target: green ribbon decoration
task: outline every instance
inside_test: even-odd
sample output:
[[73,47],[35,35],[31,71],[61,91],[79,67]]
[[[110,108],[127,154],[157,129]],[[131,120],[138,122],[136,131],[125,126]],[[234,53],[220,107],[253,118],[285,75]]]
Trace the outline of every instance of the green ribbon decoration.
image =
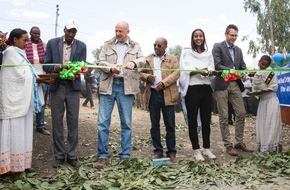
[[221,74],[221,77],[223,77],[225,82],[230,82],[232,80],[236,80],[241,77],[242,77],[243,73],[244,75],[244,69],[243,71],[241,70],[236,70],[230,69],[232,70],[223,70]]
[[[226,72],[230,71],[235,72],[241,72],[245,73],[250,72],[274,72],[290,72],[290,68],[282,68],[272,67],[272,69],[267,70],[253,69],[237,70],[231,69],[233,70],[217,70],[217,72],[221,73],[225,71]],[[110,66],[106,66],[94,65],[88,62],[78,61],[71,61],[73,62],[69,62],[70,67],[80,66],[83,68],[105,69],[109,69],[112,67]],[[190,69],[182,69],[178,68],[174,69],[165,69],[143,68],[138,68],[133,70],[152,70],[171,71],[207,71],[205,70],[198,70],[194,68]],[[47,63],[43,64],[33,64],[33,66],[44,66],[62,65],[61,63]],[[7,64],[5,65],[0,65],[0,67],[21,67],[26,66],[28,65],[23,65]],[[65,74],[67,75],[71,75],[69,78],[73,77],[72,76],[71,74]],[[66,66],[66,70],[68,70],[67,66]],[[72,68],[68,68],[70,69],[72,69]]]
[[72,62],[68,62],[68,63],[64,65],[63,69],[59,72],[59,77],[64,80],[74,80],[79,77],[80,77],[80,74],[85,72],[86,68],[84,67],[86,66],[85,62],[81,61],[83,62],[78,61],[74,61]]

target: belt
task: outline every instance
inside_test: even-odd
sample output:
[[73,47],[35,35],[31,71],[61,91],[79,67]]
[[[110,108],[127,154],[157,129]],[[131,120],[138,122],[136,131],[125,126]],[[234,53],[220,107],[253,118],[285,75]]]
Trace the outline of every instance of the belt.
[[151,92],[156,93],[163,94],[163,90],[159,91],[158,92],[155,88],[151,88]]
[[122,77],[116,77],[115,76],[114,81],[119,82],[124,82],[124,78]]
[[66,85],[67,84],[72,84],[72,80],[59,80],[59,83],[62,84]]

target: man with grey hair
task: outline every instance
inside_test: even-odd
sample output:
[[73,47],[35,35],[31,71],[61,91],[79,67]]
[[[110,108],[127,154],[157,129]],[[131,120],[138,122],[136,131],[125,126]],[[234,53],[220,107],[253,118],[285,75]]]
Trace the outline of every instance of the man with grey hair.
[[131,140],[132,132],[132,110],[135,93],[136,94],[140,91],[139,86],[139,75],[137,68],[143,67],[145,60],[139,44],[130,39],[128,35],[130,31],[128,23],[120,20],[115,27],[115,37],[110,40],[105,42],[99,56],[99,65],[103,66],[100,78],[100,85],[99,92],[100,96],[99,100],[98,123],[97,122],[98,134],[98,165],[101,167],[107,163],[109,157],[108,146],[108,140],[111,117],[115,101],[117,104],[120,118],[121,132],[121,149],[119,153],[119,159],[126,159],[130,158],[131,147],[132,139]]

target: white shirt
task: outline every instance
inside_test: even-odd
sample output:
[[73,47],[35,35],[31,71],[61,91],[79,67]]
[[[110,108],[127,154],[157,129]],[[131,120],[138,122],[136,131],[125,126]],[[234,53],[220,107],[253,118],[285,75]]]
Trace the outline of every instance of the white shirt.
[[126,42],[122,43],[116,41],[115,43],[117,54],[117,65],[120,65],[121,66],[121,70],[120,74],[115,74],[115,77],[123,77],[123,70],[124,58],[129,45],[129,41],[127,40]]
[[206,52],[198,53],[194,51],[190,48],[184,48],[182,52],[180,60],[180,67],[181,71],[179,81],[179,90],[183,98],[186,95],[187,91],[189,85],[211,85],[211,80],[215,77],[204,77],[199,74],[194,75],[190,77],[190,72],[193,70],[203,69],[204,68],[208,68],[208,70],[214,70],[214,63],[212,54],[208,51]]
[[154,68],[153,72],[155,79],[154,84],[151,85],[151,88],[156,88],[158,83],[162,81],[162,76],[161,65],[163,60],[165,59],[166,53],[161,57],[158,57],[154,52]]

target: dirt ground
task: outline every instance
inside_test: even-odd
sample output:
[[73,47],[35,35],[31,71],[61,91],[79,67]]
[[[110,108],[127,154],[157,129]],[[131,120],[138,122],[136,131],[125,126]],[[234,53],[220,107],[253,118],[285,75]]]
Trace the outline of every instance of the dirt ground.
[[[97,153],[97,130],[96,125],[97,121],[98,103],[97,98],[95,98],[95,108],[93,109],[81,106],[80,110],[79,127],[79,142],[78,157],[96,155]],[[152,154],[153,148],[151,144],[150,131],[150,122],[149,113],[143,110],[133,107],[133,145],[131,157],[134,158],[143,158],[150,157]],[[35,169],[39,176],[49,176],[54,174],[58,171],[51,166],[54,161],[52,147],[52,136],[48,136],[35,132],[34,133],[33,162],[32,167]],[[180,160],[187,160],[193,158],[193,152],[189,138],[187,128],[185,124],[184,118],[182,113],[176,113],[176,125],[177,159]],[[211,134],[211,148],[213,152],[217,157],[216,162],[227,163],[236,159],[236,157],[229,156],[226,152],[222,142],[218,121],[218,115],[212,115]],[[109,141],[110,147],[110,152],[111,156],[117,156],[120,149],[120,123],[117,107],[115,107],[112,116]],[[246,122],[244,140],[245,144],[251,149],[256,150],[255,135],[255,123],[256,117],[250,116],[246,118]],[[286,151],[290,149],[290,126],[283,126],[283,150]],[[50,108],[45,109],[46,119],[48,124],[47,129],[51,132],[51,125]],[[234,126],[230,126],[232,139],[234,136]],[[161,118],[162,134],[165,134],[163,122]],[[253,154],[240,152],[240,154],[245,156]],[[200,134],[199,139],[202,148],[202,139]],[[162,138],[164,147],[165,145],[165,138]],[[84,101],[82,97],[80,103]]]

